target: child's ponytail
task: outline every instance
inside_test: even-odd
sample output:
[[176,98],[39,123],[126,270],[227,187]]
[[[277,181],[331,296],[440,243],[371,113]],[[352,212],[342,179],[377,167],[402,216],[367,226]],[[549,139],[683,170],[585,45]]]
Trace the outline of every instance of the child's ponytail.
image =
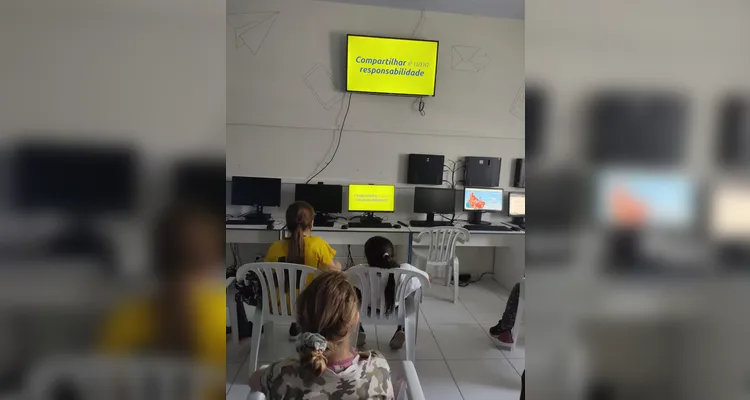
[[289,241],[287,257],[286,261],[290,263],[301,264],[305,264],[305,253],[304,232],[311,228],[314,215],[314,209],[306,202],[299,201],[293,203],[287,208],[286,215],[286,222],[287,228],[291,231],[291,235],[288,239]]
[[[385,311],[386,315],[391,315],[395,308],[396,283],[394,275],[389,275],[385,290],[384,289],[386,309]],[[388,268],[390,269],[399,268],[400,265],[397,263],[389,253],[384,253],[383,257]]]

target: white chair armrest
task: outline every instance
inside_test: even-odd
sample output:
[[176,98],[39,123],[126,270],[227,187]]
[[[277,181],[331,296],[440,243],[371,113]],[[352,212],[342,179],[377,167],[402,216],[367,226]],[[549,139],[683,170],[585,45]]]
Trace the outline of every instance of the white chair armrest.
[[429,235],[429,232],[427,231],[422,231],[415,237],[412,238],[413,242],[418,243],[420,243],[423,237]]
[[266,398],[264,394],[260,392],[250,392],[246,400],[265,400]]
[[413,363],[410,361],[403,361],[403,366],[407,388],[408,400],[426,400],[420,384],[418,376]]

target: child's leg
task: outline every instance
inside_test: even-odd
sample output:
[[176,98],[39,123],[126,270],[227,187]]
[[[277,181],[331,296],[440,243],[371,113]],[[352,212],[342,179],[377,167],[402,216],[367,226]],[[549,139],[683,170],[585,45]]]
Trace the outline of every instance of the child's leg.
[[402,348],[405,341],[405,333],[403,327],[404,326],[399,325],[391,340],[389,344],[392,350],[397,350]]

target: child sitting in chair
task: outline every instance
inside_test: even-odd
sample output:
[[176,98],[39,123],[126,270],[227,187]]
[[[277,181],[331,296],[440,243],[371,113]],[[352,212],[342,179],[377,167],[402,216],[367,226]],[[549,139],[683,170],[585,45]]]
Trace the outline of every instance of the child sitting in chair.
[[339,272],[323,272],[302,292],[297,300],[297,319],[301,333],[297,341],[298,357],[278,361],[253,373],[250,379],[251,390],[262,392],[268,400],[288,399],[293,400],[304,400],[326,398],[347,400],[372,399],[394,399],[390,368],[384,356],[377,351],[358,352],[351,346],[349,336],[359,318],[358,300],[354,288],[345,275]]
[[[391,269],[398,268],[419,273],[426,277],[429,281],[429,275],[425,272],[407,263],[399,264],[393,257],[395,250],[393,243],[385,237],[375,236],[367,240],[364,250],[367,262],[367,266],[385,269]],[[394,277],[390,276],[384,292],[385,296],[386,314],[392,313],[398,304],[396,304],[396,283]],[[402,348],[405,340],[405,334],[403,326],[399,325],[390,342],[391,349],[398,350]],[[406,296],[418,290],[421,286],[420,280],[415,279],[411,279],[406,292]],[[365,334],[361,324],[358,342],[358,346],[362,346],[365,341]]]

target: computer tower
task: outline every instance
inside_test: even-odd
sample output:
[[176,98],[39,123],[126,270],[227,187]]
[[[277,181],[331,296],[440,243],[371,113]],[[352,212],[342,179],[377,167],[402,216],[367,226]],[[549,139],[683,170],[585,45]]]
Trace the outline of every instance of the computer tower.
[[499,186],[499,180],[501,164],[501,159],[493,157],[474,157],[468,156],[464,158],[465,170],[464,187],[495,187]]
[[750,167],[750,97],[733,96],[725,101],[720,111],[719,132],[719,162],[723,167],[732,168],[745,168]]
[[517,159],[514,161],[513,176],[513,187],[521,188],[525,188],[525,159]]
[[443,177],[443,169],[445,157],[441,155],[415,154],[409,154],[407,178],[407,183],[411,184],[434,185],[442,185]]

